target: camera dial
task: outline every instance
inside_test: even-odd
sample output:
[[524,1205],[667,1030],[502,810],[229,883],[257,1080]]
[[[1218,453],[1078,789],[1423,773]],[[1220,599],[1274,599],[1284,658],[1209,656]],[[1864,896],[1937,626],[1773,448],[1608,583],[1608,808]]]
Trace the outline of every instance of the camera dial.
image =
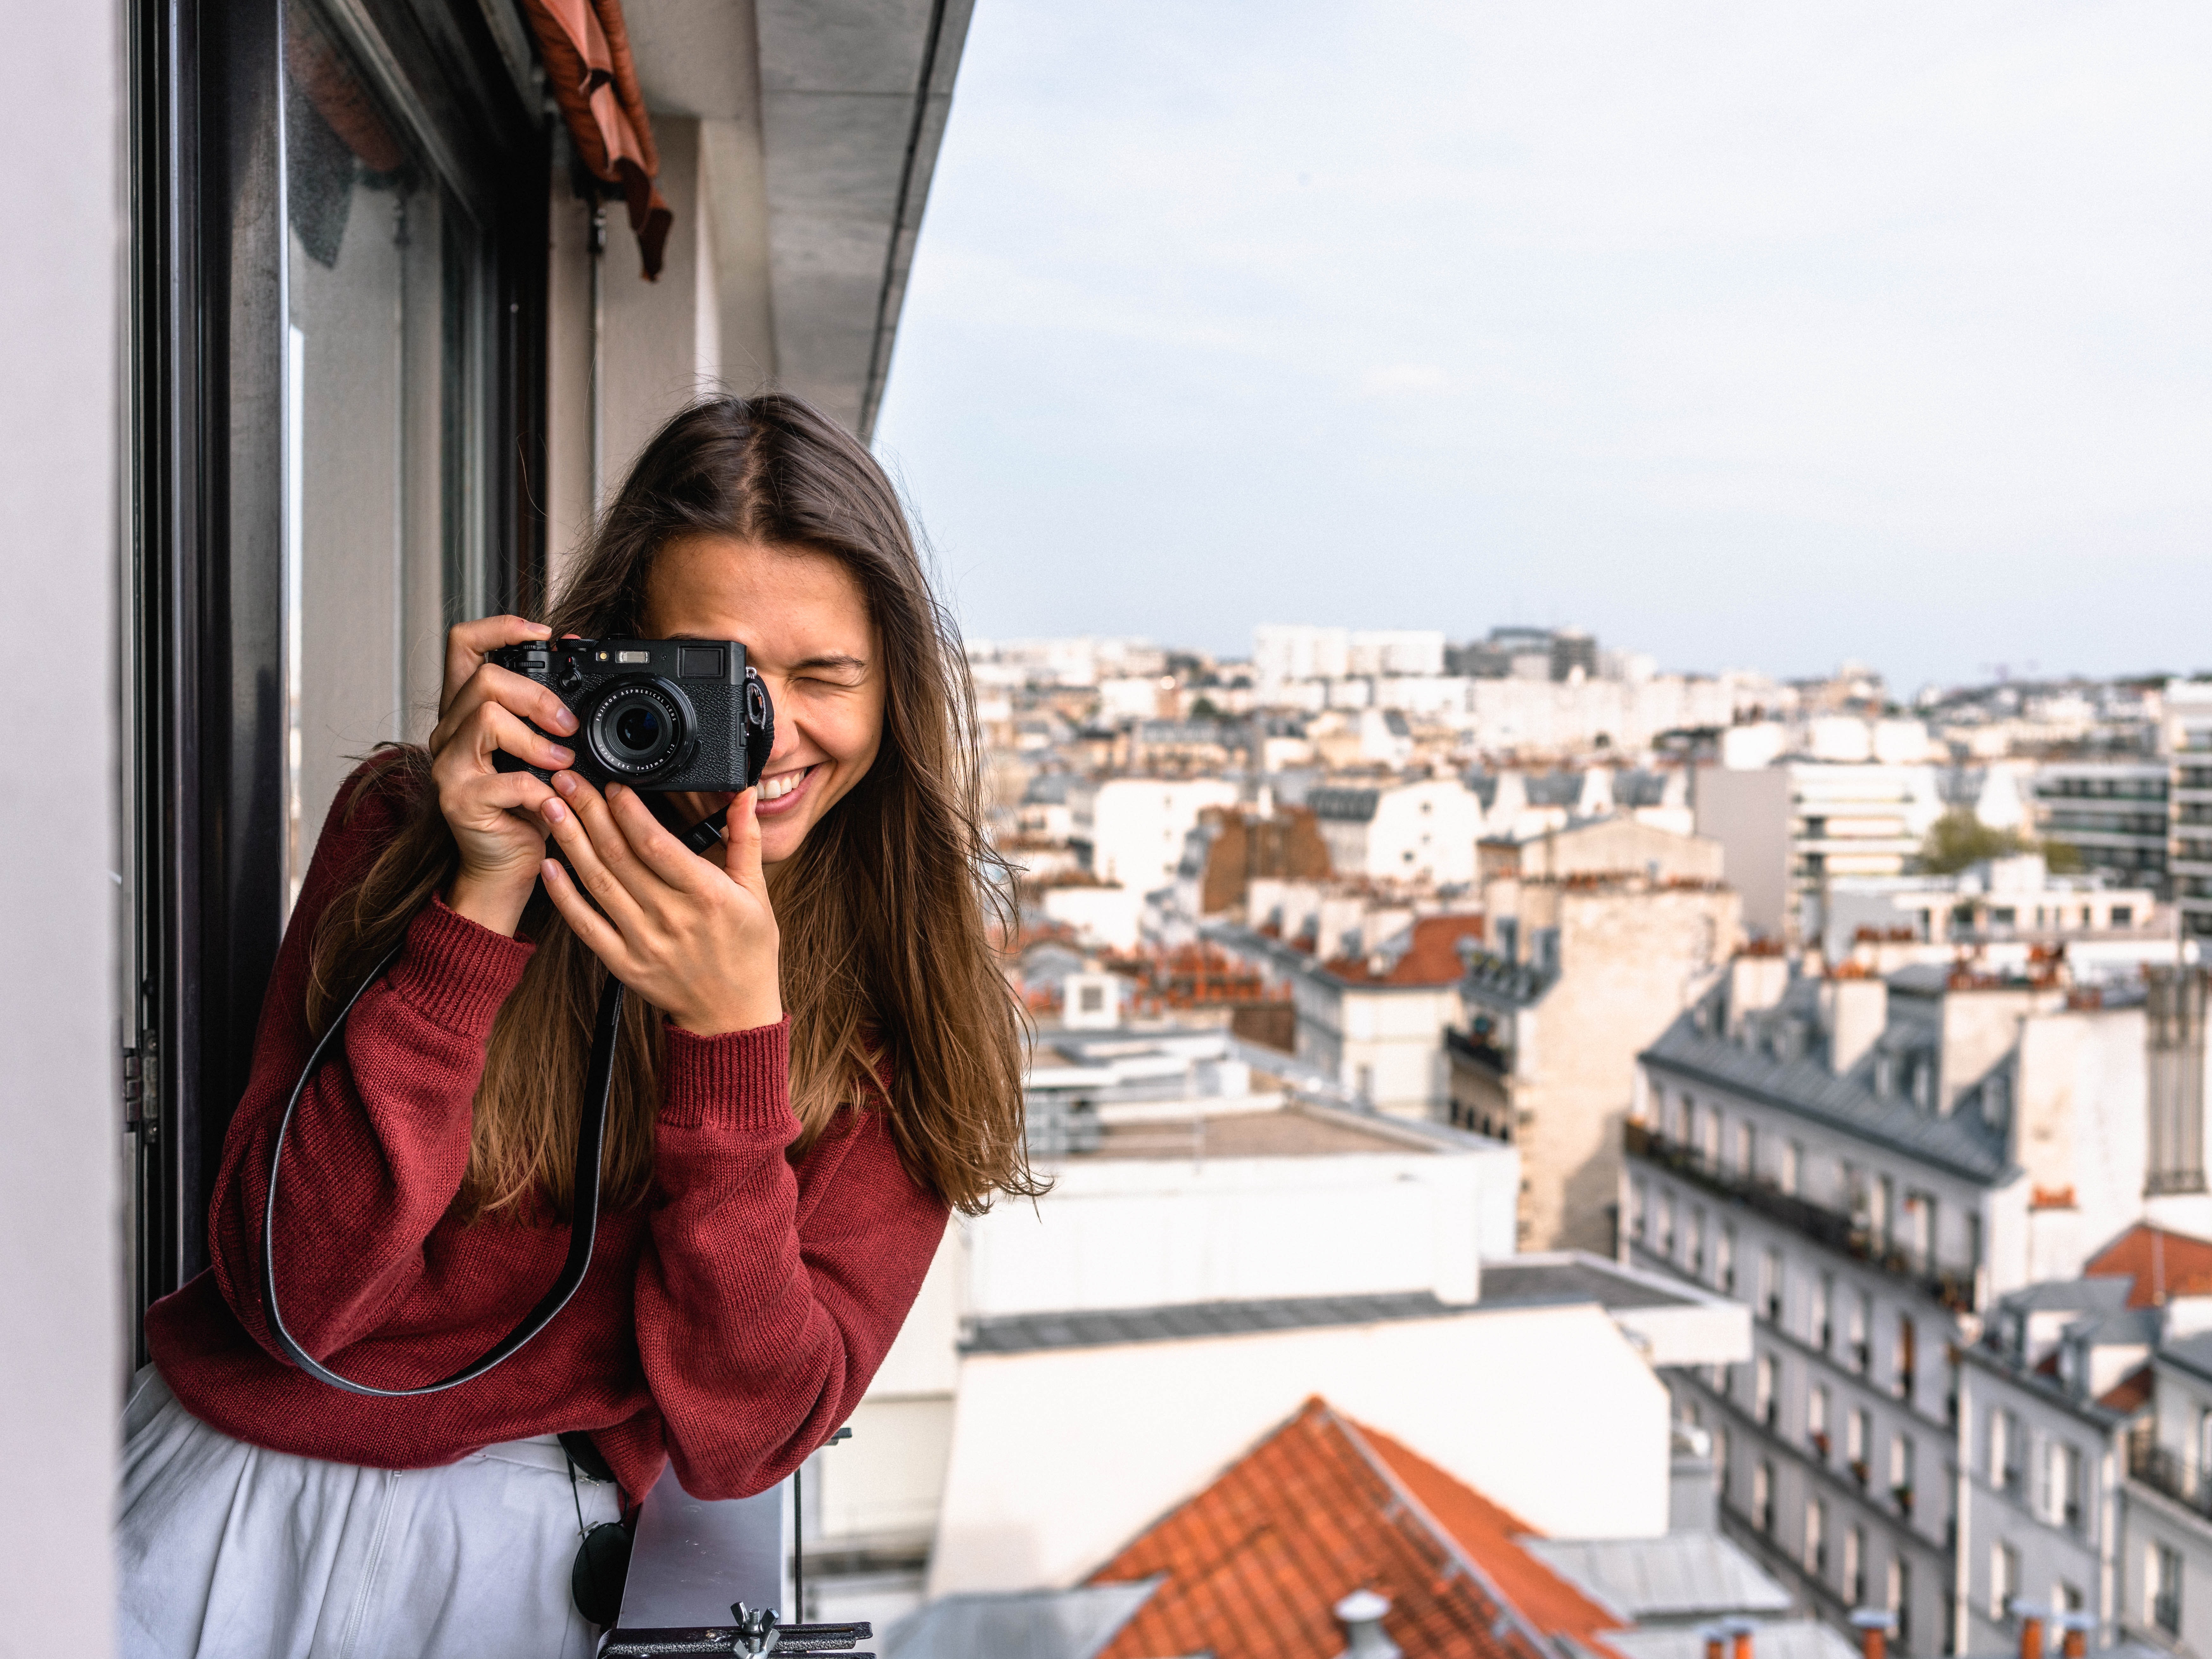
[[625,780],[646,779],[672,768],[689,749],[696,726],[687,698],[672,684],[658,678],[626,679],[611,684],[595,702],[583,726],[593,758],[611,775]]

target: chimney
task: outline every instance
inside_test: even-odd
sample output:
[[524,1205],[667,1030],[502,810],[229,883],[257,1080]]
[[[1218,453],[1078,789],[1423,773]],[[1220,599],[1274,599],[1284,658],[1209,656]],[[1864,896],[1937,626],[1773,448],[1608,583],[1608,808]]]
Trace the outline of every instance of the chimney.
[[2061,1617],[2063,1633],[2062,1652],[2065,1659],[2086,1659],[2088,1632],[2095,1621],[2092,1616],[2081,1612],[2068,1612]]
[[1389,1609],[1390,1601],[1376,1592],[1364,1588],[1354,1590],[1334,1605],[1333,1612],[1345,1627],[1347,1644],[1339,1659],[1401,1659],[1401,1652],[1383,1631],[1381,1620]]
[[1850,1613],[1850,1623],[1860,1633],[1862,1659],[1885,1659],[1887,1635],[1894,1627],[1895,1616],[1886,1610],[1863,1607]]
[[1887,982],[1877,976],[1855,977],[1840,972],[1824,980],[1820,988],[1820,1019],[1828,1042],[1831,1070],[1839,1077],[1848,1073],[1874,1047],[1887,1023],[1888,994]]
[[1706,1626],[1703,1633],[1705,1659],[1727,1659],[1725,1650],[1727,1629],[1724,1624]]
[[1733,1638],[1731,1659],[1753,1659],[1753,1633],[1755,1628],[1754,1622],[1747,1619],[1736,1619],[1728,1621],[1727,1627]]
[[1781,1000],[1788,987],[1790,963],[1779,952],[1746,951],[1734,957],[1729,965],[1728,1000],[1729,1036],[1741,1036],[1746,1015],[1771,1008]]
[[2020,1619],[2018,1659],[2045,1659],[2046,1650],[2045,1633],[2045,1620],[2053,1610],[2015,1600],[2011,1609]]

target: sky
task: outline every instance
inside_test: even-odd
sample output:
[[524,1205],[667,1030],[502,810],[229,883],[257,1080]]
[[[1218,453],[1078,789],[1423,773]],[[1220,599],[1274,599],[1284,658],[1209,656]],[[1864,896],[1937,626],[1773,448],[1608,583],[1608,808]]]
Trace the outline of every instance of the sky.
[[1998,677],[2212,669],[2212,6],[2121,0],[1743,4],[1667,0],[1356,4],[977,0],[907,295],[876,446],[907,490],[969,637],[1123,633],[1241,656],[1260,622],[1442,629],[1456,640],[1505,623],[1579,626],[1676,670],[1815,674],[1856,658],[1905,690]]

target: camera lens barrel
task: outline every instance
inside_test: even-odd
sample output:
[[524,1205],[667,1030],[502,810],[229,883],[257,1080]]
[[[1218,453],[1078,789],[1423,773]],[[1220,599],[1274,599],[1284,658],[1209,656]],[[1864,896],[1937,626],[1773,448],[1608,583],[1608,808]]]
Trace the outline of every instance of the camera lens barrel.
[[611,775],[624,780],[647,779],[672,767],[690,748],[697,727],[688,698],[671,683],[656,678],[623,679],[609,685],[595,701],[582,726],[593,758]]

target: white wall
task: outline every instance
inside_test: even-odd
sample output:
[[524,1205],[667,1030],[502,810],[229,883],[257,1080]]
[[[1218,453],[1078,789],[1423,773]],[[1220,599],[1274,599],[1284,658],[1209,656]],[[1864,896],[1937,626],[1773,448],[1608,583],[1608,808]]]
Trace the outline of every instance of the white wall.
[[1510,1147],[1461,1155],[1419,1152],[1203,1159],[1085,1159],[1055,1165],[1054,1192],[1034,1206],[1007,1204],[968,1223],[968,1311],[985,1315],[1429,1290],[1451,1304],[1474,1299],[1478,1256],[1510,1255],[1519,1161]]
[[16,14],[15,84],[0,117],[0,140],[18,167],[15,206],[31,233],[10,237],[0,258],[0,313],[7,325],[7,397],[0,401],[0,569],[6,613],[37,632],[47,672],[19,677],[15,730],[70,733],[72,740],[47,744],[0,808],[0,1401],[16,1500],[0,1509],[0,1556],[9,1594],[3,1649],[10,1653],[112,1651],[110,1536],[122,1364],[117,1175],[121,1155],[114,1030],[116,681],[112,574],[117,562],[118,296],[121,236],[118,8],[94,5]]
[[1441,1319],[968,1358],[963,1363],[930,1593],[1072,1585],[1210,1480],[1316,1394],[1358,1421],[1398,1438],[1544,1533],[1564,1537],[1654,1536],[1666,1529],[1669,1438],[1666,1391],[1607,1316],[1593,1306],[1474,1311]]
[[[1184,841],[1206,807],[1233,805],[1237,798],[1236,786],[1219,780],[1170,781],[1127,778],[1109,780],[1097,786],[1088,811],[1093,872],[1106,881],[1117,881],[1139,896],[1165,884],[1172,877],[1182,856]],[[1085,815],[1079,807],[1079,823]]]

